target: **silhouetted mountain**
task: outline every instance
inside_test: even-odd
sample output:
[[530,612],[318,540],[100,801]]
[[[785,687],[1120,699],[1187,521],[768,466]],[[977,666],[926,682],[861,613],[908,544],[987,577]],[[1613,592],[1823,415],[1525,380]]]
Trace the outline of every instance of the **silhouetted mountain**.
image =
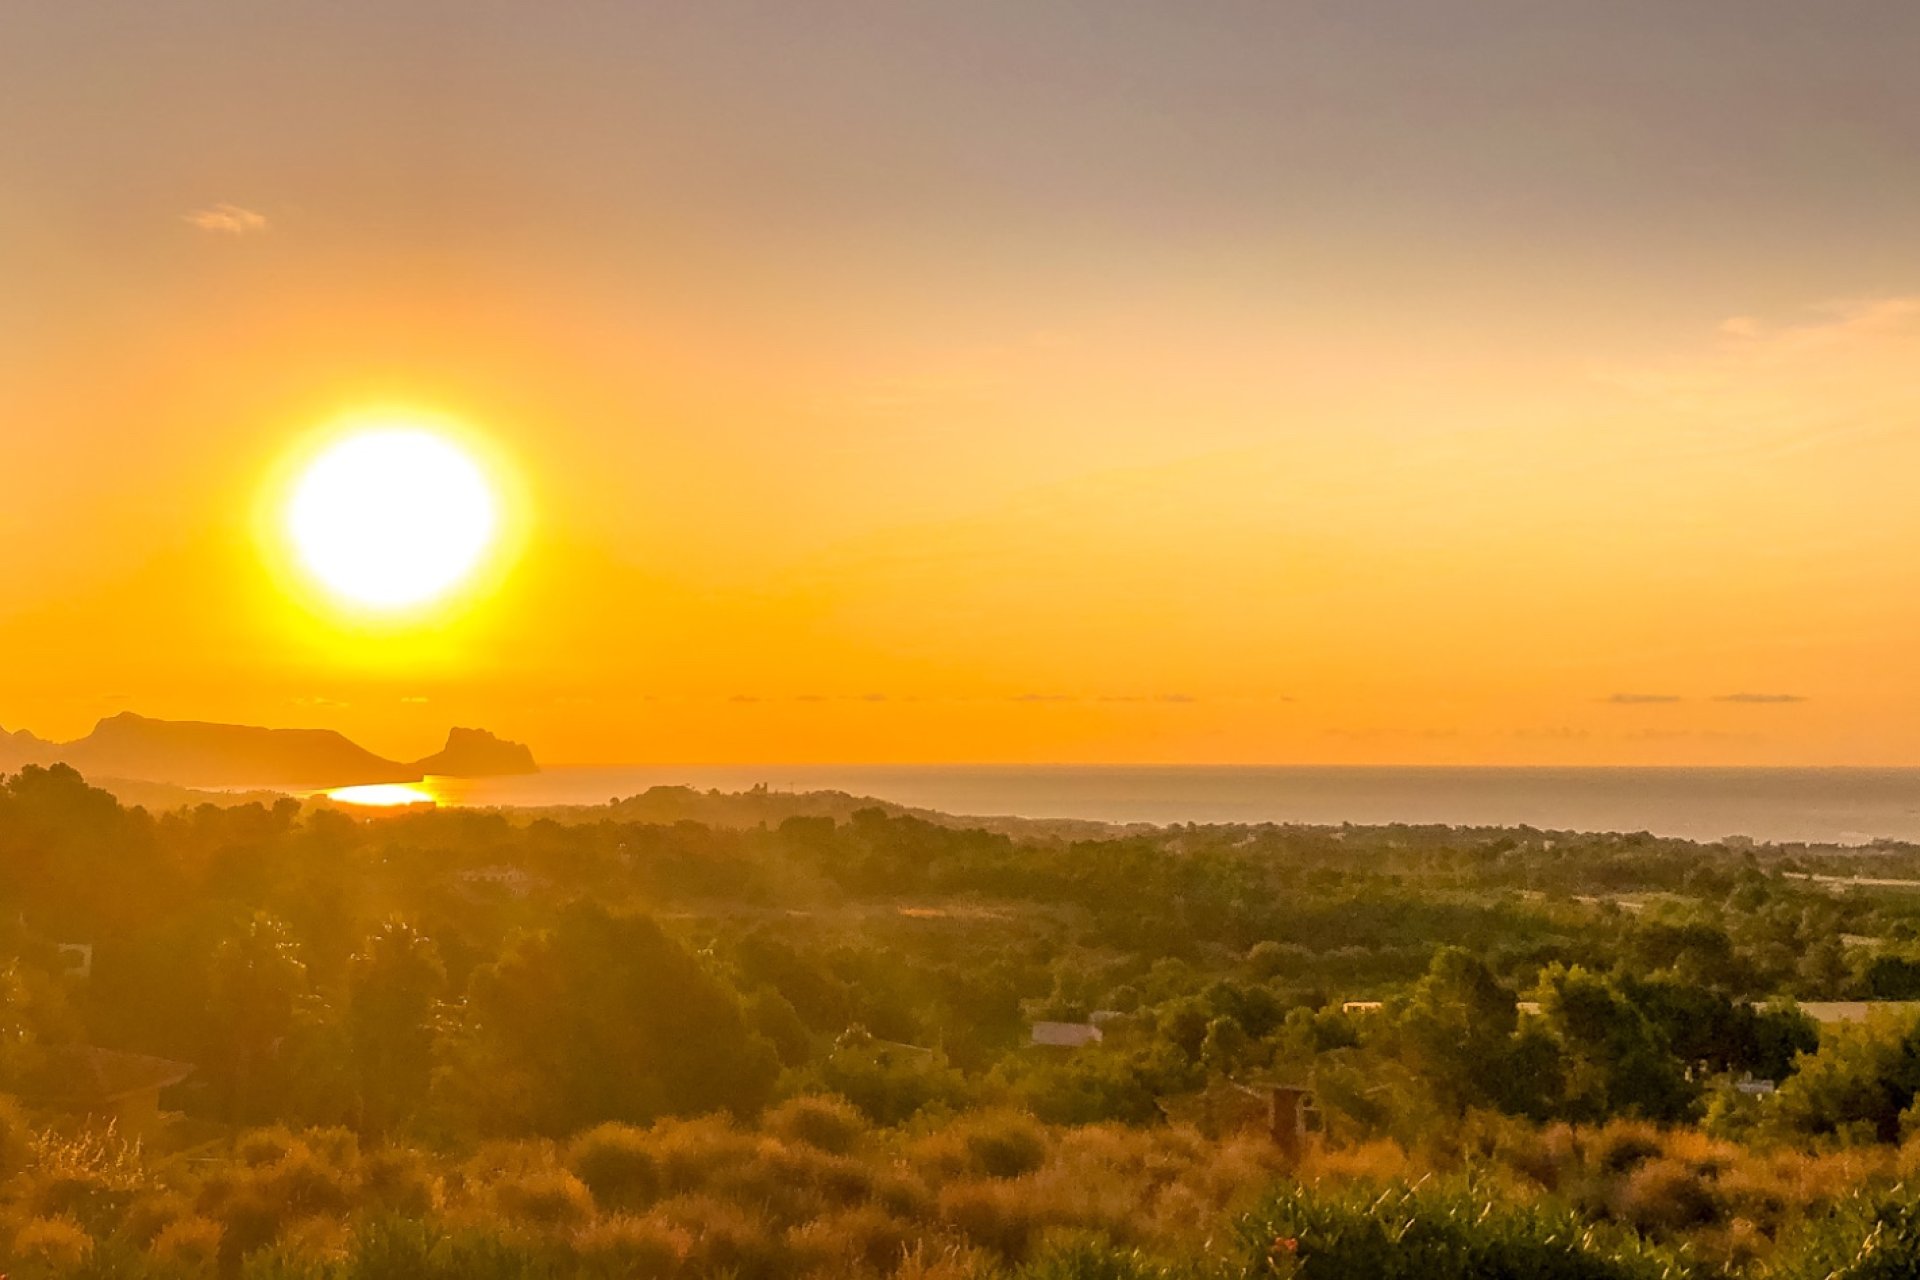
[[14,771],[27,764],[48,764],[58,759],[59,746],[24,730],[9,733],[0,728],[0,771]]
[[506,741],[483,729],[455,727],[450,731],[446,745],[441,751],[417,761],[414,767],[422,773],[458,777],[478,777],[529,774],[539,771],[530,749],[523,744]]
[[91,734],[60,749],[61,758],[85,773],[191,786],[244,787],[319,787],[409,780],[419,775],[410,766],[373,755],[333,730],[269,729],[249,726],[155,720],[127,712],[100,721]]
[[101,720],[87,737],[60,745],[26,733],[0,734],[0,770],[14,770],[25,764],[68,763],[84,774],[184,787],[317,789],[377,783],[414,781],[429,772],[450,776],[477,776],[538,772],[529,749],[480,730],[454,729],[444,750],[416,763],[389,760],[364,749],[336,731],[320,729],[278,729],[200,722],[158,720],[126,712]]

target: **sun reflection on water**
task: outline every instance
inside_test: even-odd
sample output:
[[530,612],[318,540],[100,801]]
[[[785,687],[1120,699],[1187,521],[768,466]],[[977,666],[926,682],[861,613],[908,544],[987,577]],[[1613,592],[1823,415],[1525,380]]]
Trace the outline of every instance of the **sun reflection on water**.
[[343,803],[368,807],[393,808],[414,805],[434,805],[438,802],[432,793],[420,784],[389,783],[341,787],[325,792],[328,799]]

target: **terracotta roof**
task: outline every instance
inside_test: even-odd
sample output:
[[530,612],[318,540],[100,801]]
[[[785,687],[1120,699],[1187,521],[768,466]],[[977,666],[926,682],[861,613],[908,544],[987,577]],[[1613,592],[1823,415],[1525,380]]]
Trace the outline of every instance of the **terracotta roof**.
[[195,1068],[188,1064],[157,1057],[88,1046],[70,1045],[48,1047],[43,1065],[33,1075],[25,1094],[34,1100],[72,1105],[106,1105],[140,1092],[165,1088],[183,1081]]

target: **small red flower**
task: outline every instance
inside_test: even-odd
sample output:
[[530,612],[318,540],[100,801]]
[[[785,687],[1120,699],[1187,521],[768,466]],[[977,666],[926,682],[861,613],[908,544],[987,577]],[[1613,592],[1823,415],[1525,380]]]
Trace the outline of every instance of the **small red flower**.
[[[1299,1245],[1297,1237],[1275,1237],[1269,1253],[1276,1256],[1297,1254]],[[5,1280],[4,1276],[0,1280]]]

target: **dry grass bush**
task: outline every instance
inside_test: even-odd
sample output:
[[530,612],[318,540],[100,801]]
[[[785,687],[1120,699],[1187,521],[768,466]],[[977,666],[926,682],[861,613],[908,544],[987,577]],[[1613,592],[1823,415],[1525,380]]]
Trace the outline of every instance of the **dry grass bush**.
[[500,1178],[553,1168],[557,1162],[557,1152],[553,1143],[543,1140],[496,1140],[482,1143],[457,1171],[457,1187],[482,1187]]
[[1898,1175],[1897,1169],[1888,1166],[1878,1151],[1846,1151],[1820,1154],[1781,1150],[1737,1154],[1717,1179],[1717,1189],[1730,1217],[1747,1220],[1771,1238],[1796,1220],[1823,1214],[1859,1187],[1876,1182],[1892,1182]]
[[695,1244],[691,1233],[681,1226],[628,1214],[614,1214],[603,1217],[575,1233],[573,1245],[575,1255],[592,1273],[620,1277],[624,1280],[667,1280],[680,1274]]
[[869,1124],[863,1114],[849,1102],[835,1095],[802,1095],[790,1099],[767,1113],[762,1122],[767,1131],[790,1143],[802,1144],[838,1155],[848,1155],[858,1147],[869,1131]]
[[27,1220],[14,1231],[10,1256],[16,1263],[33,1264],[55,1271],[74,1270],[82,1266],[93,1253],[94,1239],[76,1220],[66,1216],[39,1216]]
[[1012,1183],[1025,1196],[1033,1216],[1043,1229],[1063,1228],[1099,1234],[1131,1243],[1139,1241],[1146,1224],[1142,1210],[1150,1193],[1120,1177],[1089,1175],[1086,1171],[1051,1165]]
[[241,1185],[222,1200],[212,1214],[223,1227],[225,1244],[230,1253],[244,1254],[266,1247],[278,1239],[283,1227],[291,1217],[284,1204],[272,1198],[256,1185]]
[[601,1209],[636,1210],[646,1207],[659,1197],[663,1188],[663,1175],[648,1132],[635,1126],[608,1122],[576,1136],[567,1146],[565,1160],[567,1167],[586,1184]]
[[344,1171],[351,1171],[357,1168],[361,1158],[360,1140],[353,1130],[337,1126],[307,1129],[300,1134],[301,1141],[327,1164]]
[[926,1220],[932,1216],[934,1201],[933,1191],[917,1171],[904,1160],[897,1160],[875,1174],[870,1194],[873,1202],[895,1216],[911,1220]]
[[1501,1157],[1514,1169],[1549,1191],[1558,1190],[1571,1176],[1576,1176],[1585,1159],[1585,1146],[1578,1131],[1568,1124],[1557,1124],[1538,1130],[1517,1129]]
[[682,1195],[659,1203],[646,1217],[648,1221],[684,1231],[691,1242],[687,1258],[689,1269],[695,1275],[725,1274],[736,1280],[772,1280],[788,1273],[790,1258],[783,1235],[748,1208],[709,1195]]
[[936,1204],[940,1219],[962,1234],[969,1243],[1016,1264],[1029,1256],[1045,1224],[1030,1195],[1031,1189],[1021,1181],[992,1178],[951,1182],[940,1189]]
[[349,1257],[353,1240],[350,1228],[340,1219],[323,1215],[315,1215],[298,1219],[284,1227],[275,1250],[297,1268],[308,1269],[315,1263],[330,1264],[344,1262]]
[[487,1199],[494,1212],[509,1221],[544,1231],[572,1230],[590,1221],[594,1215],[593,1199],[585,1184],[571,1173],[557,1166],[503,1175],[487,1186]]
[[121,1238],[141,1247],[147,1246],[173,1222],[196,1215],[193,1201],[179,1191],[157,1190],[140,1196],[127,1208],[117,1232]]
[[1151,1192],[1190,1178],[1197,1167],[1213,1159],[1219,1148],[1192,1128],[1137,1129],[1119,1125],[1103,1124],[1059,1130],[1054,1135],[1053,1162],[1072,1168],[1085,1169],[1100,1176],[1120,1178]]
[[14,1195],[33,1215],[48,1218],[72,1217],[91,1233],[104,1233],[146,1189],[149,1177],[139,1146],[122,1141],[111,1132],[82,1131],[69,1135],[47,1132],[34,1133],[28,1142],[28,1168],[15,1179]]
[[1049,1152],[1048,1130],[1029,1115],[1012,1111],[986,1111],[965,1115],[915,1143],[910,1153],[915,1163],[935,1181],[959,1177],[1015,1178],[1040,1168]]
[[1683,1161],[1700,1173],[1715,1176],[1732,1167],[1742,1156],[1742,1150],[1730,1143],[1697,1130],[1687,1129],[1666,1130],[1662,1135],[1665,1156],[1670,1159]]
[[829,1204],[819,1188],[795,1169],[793,1162],[780,1158],[780,1154],[764,1151],[756,1159],[720,1167],[696,1193],[747,1207],[782,1229],[828,1212]]
[[283,1124],[247,1130],[234,1141],[233,1156],[242,1164],[252,1168],[276,1163],[298,1144],[299,1140],[290,1128]]
[[1611,1216],[1645,1234],[1672,1235],[1719,1222],[1723,1209],[1714,1184],[1717,1173],[1671,1156],[1660,1156],[1638,1163],[1615,1187],[1610,1204]]
[[219,1260],[223,1229],[217,1221],[197,1215],[188,1215],[173,1220],[160,1230],[150,1244],[149,1251],[154,1258],[187,1274],[209,1274]]
[[887,1276],[896,1270],[925,1233],[922,1227],[895,1217],[874,1204],[841,1210],[800,1225],[789,1232],[787,1243],[798,1268],[809,1274],[841,1276],[856,1272]]
[[1662,1133],[1652,1125],[1633,1121],[1614,1121],[1592,1132],[1589,1145],[1591,1165],[1601,1173],[1615,1175],[1629,1173],[1638,1165],[1662,1155],[1665,1149]]
[[297,1142],[276,1161],[253,1167],[250,1177],[260,1194],[282,1206],[289,1217],[344,1213],[358,1202],[359,1180],[355,1173],[339,1166],[303,1142]]
[[[790,1145],[769,1139],[760,1144],[752,1161],[734,1167],[729,1178],[714,1179],[709,1185],[719,1192],[731,1185],[748,1189],[746,1194],[734,1197],[751,1202],[755,1197],[750,1187],[804,1187],[809,1199],[827,1208],[842,1208],[864,1203],[872,1196],[876,1179],[871,1167],[859,1160],[804,1145]],[[763,1191],[762,1198],[773,1198]]]
[[1210,1234],[1219,1224],[1218,1209],[1191,1186],[1175,1183],[1156,1196],[1146,1212],[1146,1220],[1142,1229],[1157,1239],[1188,1245]]
[[1284,1160],[1277,1147],[1263,1134],[1244,1133],[1196,1150],[1193,1163],[1181,1181],[1216,1210],[1243,1207],[1250,1199],[1269,1186],[1285,1170]]
[[408,1148],[389,1147],[376,1150],[362,1158],[360,1163],[361,1205],[416,1218],[425,1216],[441,1208],[445,1201],[445,1183],[424,1154]]
[[740,1131],[724,1118],[711,1116],[694,1119],[663,1121],[650,1131],[664,1189],[670,1193],[694,1191],[704,1185],[713,1174],[727,1167],[746,1163],[753,1159],[759,1141],[753,1135]]
[[[1396,1142],[1384,1139],[1333,1148],[1316,1148],[1310,1151],[1301,1162],[1298,1173],[1300,1180],[1306,1182],[1330,1181],[1345,1182],[1361,1181],[1382,1184],[1407,1180],[1414,1170],[1413,1161],[1408,1152]],[[1249,1174],[1257,1177],[1257,1170],[1265,1166],[1250,1160]]]

